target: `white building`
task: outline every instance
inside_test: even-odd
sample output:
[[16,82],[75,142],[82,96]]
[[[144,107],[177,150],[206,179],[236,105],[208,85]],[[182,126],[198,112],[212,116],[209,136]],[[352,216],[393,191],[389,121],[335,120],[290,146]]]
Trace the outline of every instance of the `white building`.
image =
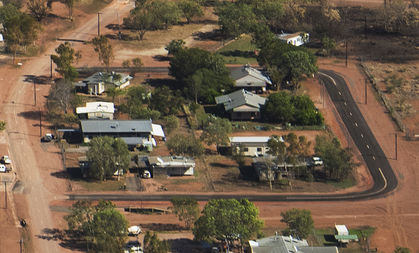
[[87,102],[85,107],[77,107],[76,110],[76,114],[82,119],[108,119],[113,120],[113,115],[115,110],[114,105],[113,103],[109,102]]
[[309,33],[301,32],[298,32],[290,34],[288,33],[282,33],[277,35],[277,37],[281,40],[285,41],[287,44],[291,44],[295,46],[300,46],[308,42],[309,40]]
[[[269,136],[239,136],[235,137],[229,137],[231,148],[234,150],[240,151],[242,152],[244,156],[262,156],[266,154],[269,149],[268,144],[268,142],[271,137]],[[283,141],[282,137],[280,137],[280,141],[284,142]]]

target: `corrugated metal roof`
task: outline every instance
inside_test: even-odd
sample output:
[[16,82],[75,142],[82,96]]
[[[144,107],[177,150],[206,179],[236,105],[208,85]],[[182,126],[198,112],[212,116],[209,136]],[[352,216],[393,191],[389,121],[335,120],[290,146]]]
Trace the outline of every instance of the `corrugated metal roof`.
[[216,97],[215,99],[217,104],[224,104],[225,110],[228,111],[243,105],[247,105],[255,108],[260,109],[261,106],[265,104],[266,100],[266,98],[257,95],[247,91],[243,89],[236,91],[226,95]]
[[264,82],[268,84],[272,84],[272,83],[269,79],[269,78],[262,74],[262,72],[256,69],[249,66],[250,65],[245,65],[240,68],[232,69],[230,73],[230,77],[235,81],[240,79],[246,76],[251,76]]
[[81,120],[81,129],[83,133],[139,133],[137,132],[144,133],[151,133],[153,129],[152,128],[152,120]]
[[115,86],[119,86],[128,81],[132,79],[132,77],[126,74],[122,73],[118,73],[112,72],[113,73],[103,72],[97,72],[82,81],[84,82],[82,83],[92,84],[101,83],[105,83],[114,84]]

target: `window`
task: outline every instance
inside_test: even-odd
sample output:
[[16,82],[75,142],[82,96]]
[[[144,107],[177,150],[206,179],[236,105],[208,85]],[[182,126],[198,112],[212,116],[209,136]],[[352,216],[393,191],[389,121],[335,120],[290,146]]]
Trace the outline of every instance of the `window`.
[[262,148],[257,148],[257,152],[262,152]]
[[248,152],[248,148],[246,147],[244,148],[243,149],[244,152]]

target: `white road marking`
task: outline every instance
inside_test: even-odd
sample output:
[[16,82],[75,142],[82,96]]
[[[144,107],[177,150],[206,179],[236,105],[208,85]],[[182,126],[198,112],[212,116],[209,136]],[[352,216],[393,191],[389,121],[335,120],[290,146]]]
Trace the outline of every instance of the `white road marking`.
[[370,149],[370,147],[367,143],[366,147],[369,149]]
[[364,138],[363,134],[361,134],[361,137]]
[[376,160],[375,157],[376,156],[373,156],[373,160]]
[[350,116],[352,116],[352,114],[353,113],[349,112]]
[[340,91],[338,92],[340,96],[342,95]]
[[355,121],[355,126],[358,127],[358,125]]
[[337,86],[335,80],[331,77],[328,75],[321,72],[318,72],[318,73],[327,77],[332,80],[333,84],[336,86]]

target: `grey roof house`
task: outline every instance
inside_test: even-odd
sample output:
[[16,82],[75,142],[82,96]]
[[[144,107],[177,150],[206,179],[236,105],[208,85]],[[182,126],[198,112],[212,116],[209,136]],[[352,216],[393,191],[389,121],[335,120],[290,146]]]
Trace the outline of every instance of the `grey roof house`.
[[93,138],[99,136],[108,136],[117,137],[123,139],[127,143],[129,147],[143,147],[151,151],[153,146],[156,146],[156,142],[153,136],[164,136],[161,126],[156,124],[152,124],[152,120],[81,120],[80,124],[84,142],[89,142]]
[[132,77],[128,75],[123,73],[107,72],[96,72],[96,73],[83,80],[75,84],[76,91],[86,93],[92,95],[99,95],[103,93],[106,89],[110,87],[114,87],[122,89],[129,85]]
[[282,236],[277,235],[263,238],[253,241],[254,240],[249,241],[251,253],[304,253],[339,253],[337,246],[319,246],[317,247],[313,246],[309,246],[307,241],[294,238],[290,236]]
[[231,70],[230,75],[230,76],[235,83],[234,86],[238,88],[242,88],[250,90],[259,90],[266,91],[267,84],[268,85],[272,85],[272,84],[271,80],[260,71],[254,68],[253,68],[249,65],[245,65],[240,68],[238,68]]
[[232,120],[251,120],[260,119],[261,115],[260,116],[260,111],[261,107],[265,104],[266,98],[261,97],[257,95],[242,89],[223,96],[219,96],[215,98],[217,104],[223,105],[226,112],[229,113]]

